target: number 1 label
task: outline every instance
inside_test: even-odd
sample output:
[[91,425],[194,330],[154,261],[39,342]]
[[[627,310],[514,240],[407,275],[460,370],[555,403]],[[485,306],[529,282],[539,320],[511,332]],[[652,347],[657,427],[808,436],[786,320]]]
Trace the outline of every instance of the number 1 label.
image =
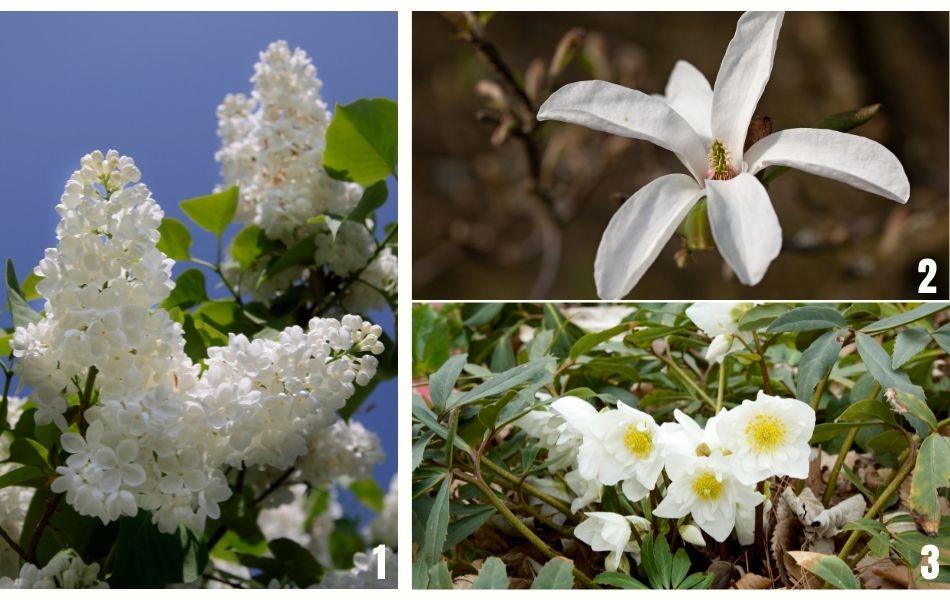
[[384,544],[381,544],[374,548],[373,553],[377,558],[377,580],[385,580],[385,556],[386,548]]

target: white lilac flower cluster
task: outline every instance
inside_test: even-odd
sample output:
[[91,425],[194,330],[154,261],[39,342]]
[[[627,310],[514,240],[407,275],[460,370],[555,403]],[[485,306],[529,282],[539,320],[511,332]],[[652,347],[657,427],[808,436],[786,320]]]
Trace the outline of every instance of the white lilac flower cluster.
[[30,563],[24,564],[17,578],[0,577],[0,589],[104,589],[110,587],[104,582],[99,580],[99,566],[96,562],[87,566],[73,550],[63,550],[54,556],[42,569]]
[[[396,259],[388,249],[377,252],[378,246],[372,232],[372,222],[344,221],[334,235],[326,223],[309,223],[317,215],[347,215],[358,203],[364,190],[358,185],[337,180],[328,175],[323,165],[326,132],[332,117],[321,97],[322,84],[309,57],[299,48],[291,51],[286,41],[277,41],[261,53],[252,78],[253,89],[250,99],[242,94],[229,94],[218,108],[218,134],[223,144],[215,157],[221,164],[224,187],[237,185],[241,188],[237,219],[260,227],[267,236],[290,245],[311,234],[315,234],[315,264],[328,266],[331,272],[341,277],[360,276],[358,281],[343,300],[348,310],[362,313],[385,306],[384,295],[395,291]],[[267,299],[281,288],[270,286],[253,291],[259,299]],[[303,279],[308,274],[300,268],[286,270],[284,278]],[[256,280],[259,272],[244,273],[243,279]],[[237,273],[232,265],[228,272],[236,281]]]
[[[201,531],[207,518],[219,518],[219,504],[231,495],[220,466],[260,465],[285,468],[307,451],[306,438],[335,424],[337,411],[360,385],[366,385],[376,372],[382,329],[350,314],[340,320],[314,318],[306,331],[296,326],[285,329],[276,340],[249,340],[243,335],[232,335],[226,347],[210,349],[205,372],[185,354],[182,327],[162,309],[152,309],[175,287],[170,275],[173,262],[155,247],[163,212],[151,197],[131,159],[97,151],[82,158],[81,167],[68,181],[58,211],[62,218],[57,228],[58,248],[49,249],[35,272],[42,278],[36,289],[46,298],[45,316],[37,323],[16,329],[12,343],[19,381],[33,388],[37,424],[55,423],[63,432],[59,443],[70,455],[51,487],[81,514],[98,517],[105,523],[148,509],[161,531],[173,532],[181,525]],[[67,409],[79,398],[92,405],[86,411]],[[80,425],[79,432],[68,430],[67,414]]]
[[354,568],[347,570],[337,570],[328,572],[320,583],[310,589],[394,589],[397,583],[398,561],[398,554],[387,549],[384,560],[385,578],[379,580],[377,563],[379,559],[377,555],[361,552],[354,555]]
[[[572,510],[576,512],[600,498],[602,487],[619,485],[629,501],[638,502],[656,488],[664,471],[668,481],[662,501],[653,509],[653,516],[676,519],[690,515],[696,526],[720,543],[735,530],[740,544],[752,543],[755,507],[766,498],[755,489],[758,483],[772,476],[807,477],[810,454],[809,442],[815,425],[815,414],[811,407],[799,400],[776,397],[760,392],[754,401],[746,400],[737,407],[719,412],[702,426],[679,410],[674,411],[675,422],[657,424],[651,415],[623,404],[598,412],[588,401],[569,396],[556,399],[547,410],[531,412],[517,424],[549,451],[551,470],[568,470],[564,478],[574,495]],[[588,519],[575,528],[575,536],[599,551],[610,551],[606,563],[608,570],[616,570],[624,552],[632,552],[636,559],[639,549],[631,540],[632,527],[648,531],[650,523],[638,516],[588,511]],[[695,531],[684,530],[684,537],[703,542]]]

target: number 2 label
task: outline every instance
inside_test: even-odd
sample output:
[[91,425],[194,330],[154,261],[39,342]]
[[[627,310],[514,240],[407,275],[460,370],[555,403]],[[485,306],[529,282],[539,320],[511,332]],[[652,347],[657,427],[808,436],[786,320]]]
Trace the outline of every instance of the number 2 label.
[[918,266],[918,272],[926,274],[918,289],[918,293],[923,294],[932,294],[937,292],[936,286],[931,283],[936,275],[937,269],[937,265],[935,260],[931,258],[924,258],[919,261]]

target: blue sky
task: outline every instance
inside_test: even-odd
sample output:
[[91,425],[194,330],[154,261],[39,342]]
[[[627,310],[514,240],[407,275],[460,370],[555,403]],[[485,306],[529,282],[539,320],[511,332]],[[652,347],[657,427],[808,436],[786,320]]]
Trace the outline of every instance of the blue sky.
[[[251,91],[249,80],[260,51],[279,38],[308,52],[323,83],[323,96],[330,107],[364,97],[397,97],[397,13],[3,13],[0,19],[0,178],[0,202],[5,220],[0,239],[0,259],[12,258],[21,279],[37,264],[45,248],[55,245],[56,206],[68,176],[76,169],[81,156],[95,149],[115,149],[134,158],[143,180],[167,214],[188,222],[177,206],[180,200],[209,193],[219,180],[215,109],[227,93]],[[384,488],[397,468],[396,380],[384,383],[366,403],[374,407],[357,418],[382,437],[388,462],[375,471]],[[213,260],[214,246],[212,235],[192,227],[193,255]],[[379,215],[381,224],[396,220],[395,182],[389,181],[390,199]],[[392,315],[372,315],[393,334]],[[224,296],[224,291],[211,288],[212,297]]]

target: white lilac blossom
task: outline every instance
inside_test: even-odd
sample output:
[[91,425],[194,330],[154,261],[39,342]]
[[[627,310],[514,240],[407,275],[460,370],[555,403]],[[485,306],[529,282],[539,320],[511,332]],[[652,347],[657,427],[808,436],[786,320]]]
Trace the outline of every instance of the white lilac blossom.
[[666,464],[666,470],[671,479],[664,498],[652,513],[656,516],[673,519],[691,515],[696,525],[716,540],[722,542],[729,536],[735,527],[739,507],[753,507],[762,502],[764,496],[755,491],[754,485],[745,485],[740,482],[730,465],[716,457],[687,457],[683,456]]
[[398,475],[393,475],[387,492],[384,498],[383,508],[369,526],[366,538],[373,544],[384,544],[394,552],[398,546]]
[[639,563],[640,550],[639,546],[635,541],[631,541],[632,530],[633,526],[639,531],[646,532],[650,530],[650,522],[645,518],[633,515],[628,516],[607,512],[587,512],[587,519],[575,527],[574,532],[575,537],[584,542],[596,551],[609,551],[605,564],[606,571],[616,571],[625,552],[630,552]]
[[339,419],[328,429],[320,431],[309,437],[307,441],[307,456],[301,467],[301,478],[314,486],[337,481],[346,483],[370,478],[374,467],[385,459],[379,438],[375,433],[366,429],[358,422]]
[[741,302],[697,302],[686,309],[686,313],[690,320],[708,336],[713,338],[706,352],[706,361],[721,363],[727,354],[739,350],[752,342],[753,338],[752,332],[739,330],[738,321],[757,303]]
[[345,216],[358,202],[363,191],[358,185],[335,180],[328,175],[323,166],[326,132],[331,116],[321,96],[322,82],[317,78],[316,69],[305,52],[299,48],[291,51],[286,41],[276,41],[261,53],[252,78],[253,90],[249,98],[241,94],[229,94],[218,108],[218,134],[223,144],[215,157],[221,164],[224,187],[240,185],[240,196],[237,217],[242,222],[257,224],[269,237],[291,243],[305,235],[307,221],[317,215],[329,212]]
[[760,391],[755,401],[746,401],[722,415],[717,424],[717,432],[725,448],[731,452],[730,458],[735,464],[735,471],[740,480],[754,483],[771,476],[788,476],[800,479],[807,477],[810,453],[809,441],[814,429],[816,416],[814,410],[807,404],[798,400],[770,396]]
[[[205,372],[185,354],[182,327],[157,307],[174,286],[169,274],[174,263],[156,248],[162,212],[145,187],[132,160],[112,152],[87,154],[68,182],[59,206],[58,247],[49,249],[35,272],[43,278],[36,288],[46,299],[45,314],[39,322],[16,329],[12,344],[16,373],[33,391],[37,424],[54,423],[63,431],[59,443],[69,456],[50,487],[81,514],[96,517],[106,523],[147,509],[162,532],[174,532],[180,525],[203,531],[206,520],[220,517],[220,505],[231,493],[221,468],[226,464],[286,468],[307,451],[307,437],[331,426],[348,398],[375,375],[382,330],[352,314],[339,319],[312,318],[306,330],[294,325],[280,332],[276,340],[249,340],[242,335],[231,335],[228,346],[209,349]],[[87,427],[73,432],[66,421],[67,395],[80,394],[90,406],[81,416]]]
[[349,311],[360,314],[366,314],[372,310],[380,310],[385,308],[387,300],[386,296],[392,296],[397,289],[398,267],[397,257],[393,254],[389,247],[384,247],[376,256],[359,274],[359,278],[346,291],[343,297],[343,306]]
[[674,153],[690,173],[662,176],[640,189],[615,213],[603,235],[595,262],[595,280],[600,298],[617,300],[628,293],[651,265],[683,219],[700,199],[706,196],[712,236],[721,254],[742,283],[756,286],[782,247],[782,231],[765,186],[754,176],[768,166],[783,165],[847,183],[862,190],[902,203],[909,199],[909,183],[900,161],[882,145],[863,137],[825,129],[789,129],[770,134],[744,150],[747,130],[770,74],[784,13],[747,12],[739,19],[736,32],[727,49],[713,87],[695,67],[680,60],[669,79],[665,97],[655,97],[605,81],[585,81],[568,84],[551,95],[539,109],[538,119],[563,121],[630,138],[647,140]]
[[87,588],[102,589],[110,587],[104,582],[99,580],[99,566],[96,562],[88,565],[72,550],[59,551],[42,569],[30,563],[24,564],[17,578],[0,577],[0,589],[76,589]]

